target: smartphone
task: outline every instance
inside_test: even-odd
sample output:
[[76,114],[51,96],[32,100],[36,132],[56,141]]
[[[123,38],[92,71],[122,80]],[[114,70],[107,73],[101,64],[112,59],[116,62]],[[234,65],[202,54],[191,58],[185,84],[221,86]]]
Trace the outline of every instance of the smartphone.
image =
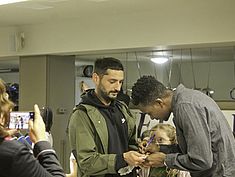
[[28,123],[29,119],[34,119],[34,112],[18,112],[14,111],[16,112],[11,112],[10,115],[10,119],[9,128],[12,129],[28,129]]

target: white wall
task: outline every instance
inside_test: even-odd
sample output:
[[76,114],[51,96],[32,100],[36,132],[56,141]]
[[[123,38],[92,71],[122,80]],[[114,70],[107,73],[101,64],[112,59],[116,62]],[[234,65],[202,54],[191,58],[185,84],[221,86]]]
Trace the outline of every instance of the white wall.
[[24,32],[25,36],[25,48],[17,53],[19,55],[31,55],[57,53],[70,52],[79,52],[116,49],[148,47],[163,47],[188,44],[191,45],[197,44],[218,43],[235,42],[235,32],[234,34],[235,25],[234,21],[235,13],[234,9],[235,1],[231,0],[222,1],[220,0],[194,1],[179,0],[177,1],[162,1],[160,0],[152,4],[156,4],[154,9],[146,9],[141,12],[131,12],[118,14],[106,15],[98,14],[94,15],[89,18],[84,18],[62,21],[52,21],[42,24],[20,26],[16,28],[0,28],[0,56],[15,55],[16,53],[9,50],[10,43],[9,36],[15,31]]
[[17,31],[17,27],[3,27],[1,28],[0,29],[0,57],[3,56],[14,56],[18,54],[15,49],[15,36],[14,36]]

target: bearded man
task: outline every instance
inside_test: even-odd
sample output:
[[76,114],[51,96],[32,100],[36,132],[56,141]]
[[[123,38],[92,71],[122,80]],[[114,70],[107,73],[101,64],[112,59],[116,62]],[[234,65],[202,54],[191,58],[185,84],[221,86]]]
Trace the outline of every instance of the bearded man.
[[[120,177],[119,170],[127,166],[138,166],[144,162],[145,155],[139,153],[130,149],[136,144],[135,137],[135,119],[129,110],[126,104],[116,99],[122,85],[124,78],[124,71],[123,66],[119,60],[114,58],[105,58],[103,59],[97,59],[95,62],[94,71],[92,75],[92,79],[95,84],[95,89],[89,89],[81,96],[82,100],[74,110],[69,123],[69,136],[71,149],[77,160],[78,164],[78,176],[83,177],[95,176],[98,177]],[[123,177],[134,177],[132,172]]]

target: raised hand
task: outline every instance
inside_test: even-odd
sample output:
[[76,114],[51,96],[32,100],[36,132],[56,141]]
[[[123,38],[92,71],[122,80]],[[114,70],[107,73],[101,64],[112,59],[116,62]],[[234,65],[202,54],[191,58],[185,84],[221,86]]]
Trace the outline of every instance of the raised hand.
[[34,144],[38,142],[39,141],[46,141],[45,125],[42,118],[40,114],[40,109],[39,111],[38,105],[34,105],[34,111],[35,115],[34,116],[34,120],[30,119],[29,122],[29,135],[31,140]]

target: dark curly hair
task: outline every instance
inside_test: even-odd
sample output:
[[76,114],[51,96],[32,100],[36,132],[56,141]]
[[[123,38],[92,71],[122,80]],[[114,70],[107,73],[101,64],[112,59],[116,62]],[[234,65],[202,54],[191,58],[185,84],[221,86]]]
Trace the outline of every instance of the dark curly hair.
[[141,76],[143,77],[139,78],[132,88],[132,93],[131,97],[132,99],[132,103],[135,105],[140,105],[138,104],[144,105],[148,105],[158,98],[162,98],[166,96],[167,94],[166,90],[168,89],[162,84],[162,83],[155,79],[155,77],[151,76]]

